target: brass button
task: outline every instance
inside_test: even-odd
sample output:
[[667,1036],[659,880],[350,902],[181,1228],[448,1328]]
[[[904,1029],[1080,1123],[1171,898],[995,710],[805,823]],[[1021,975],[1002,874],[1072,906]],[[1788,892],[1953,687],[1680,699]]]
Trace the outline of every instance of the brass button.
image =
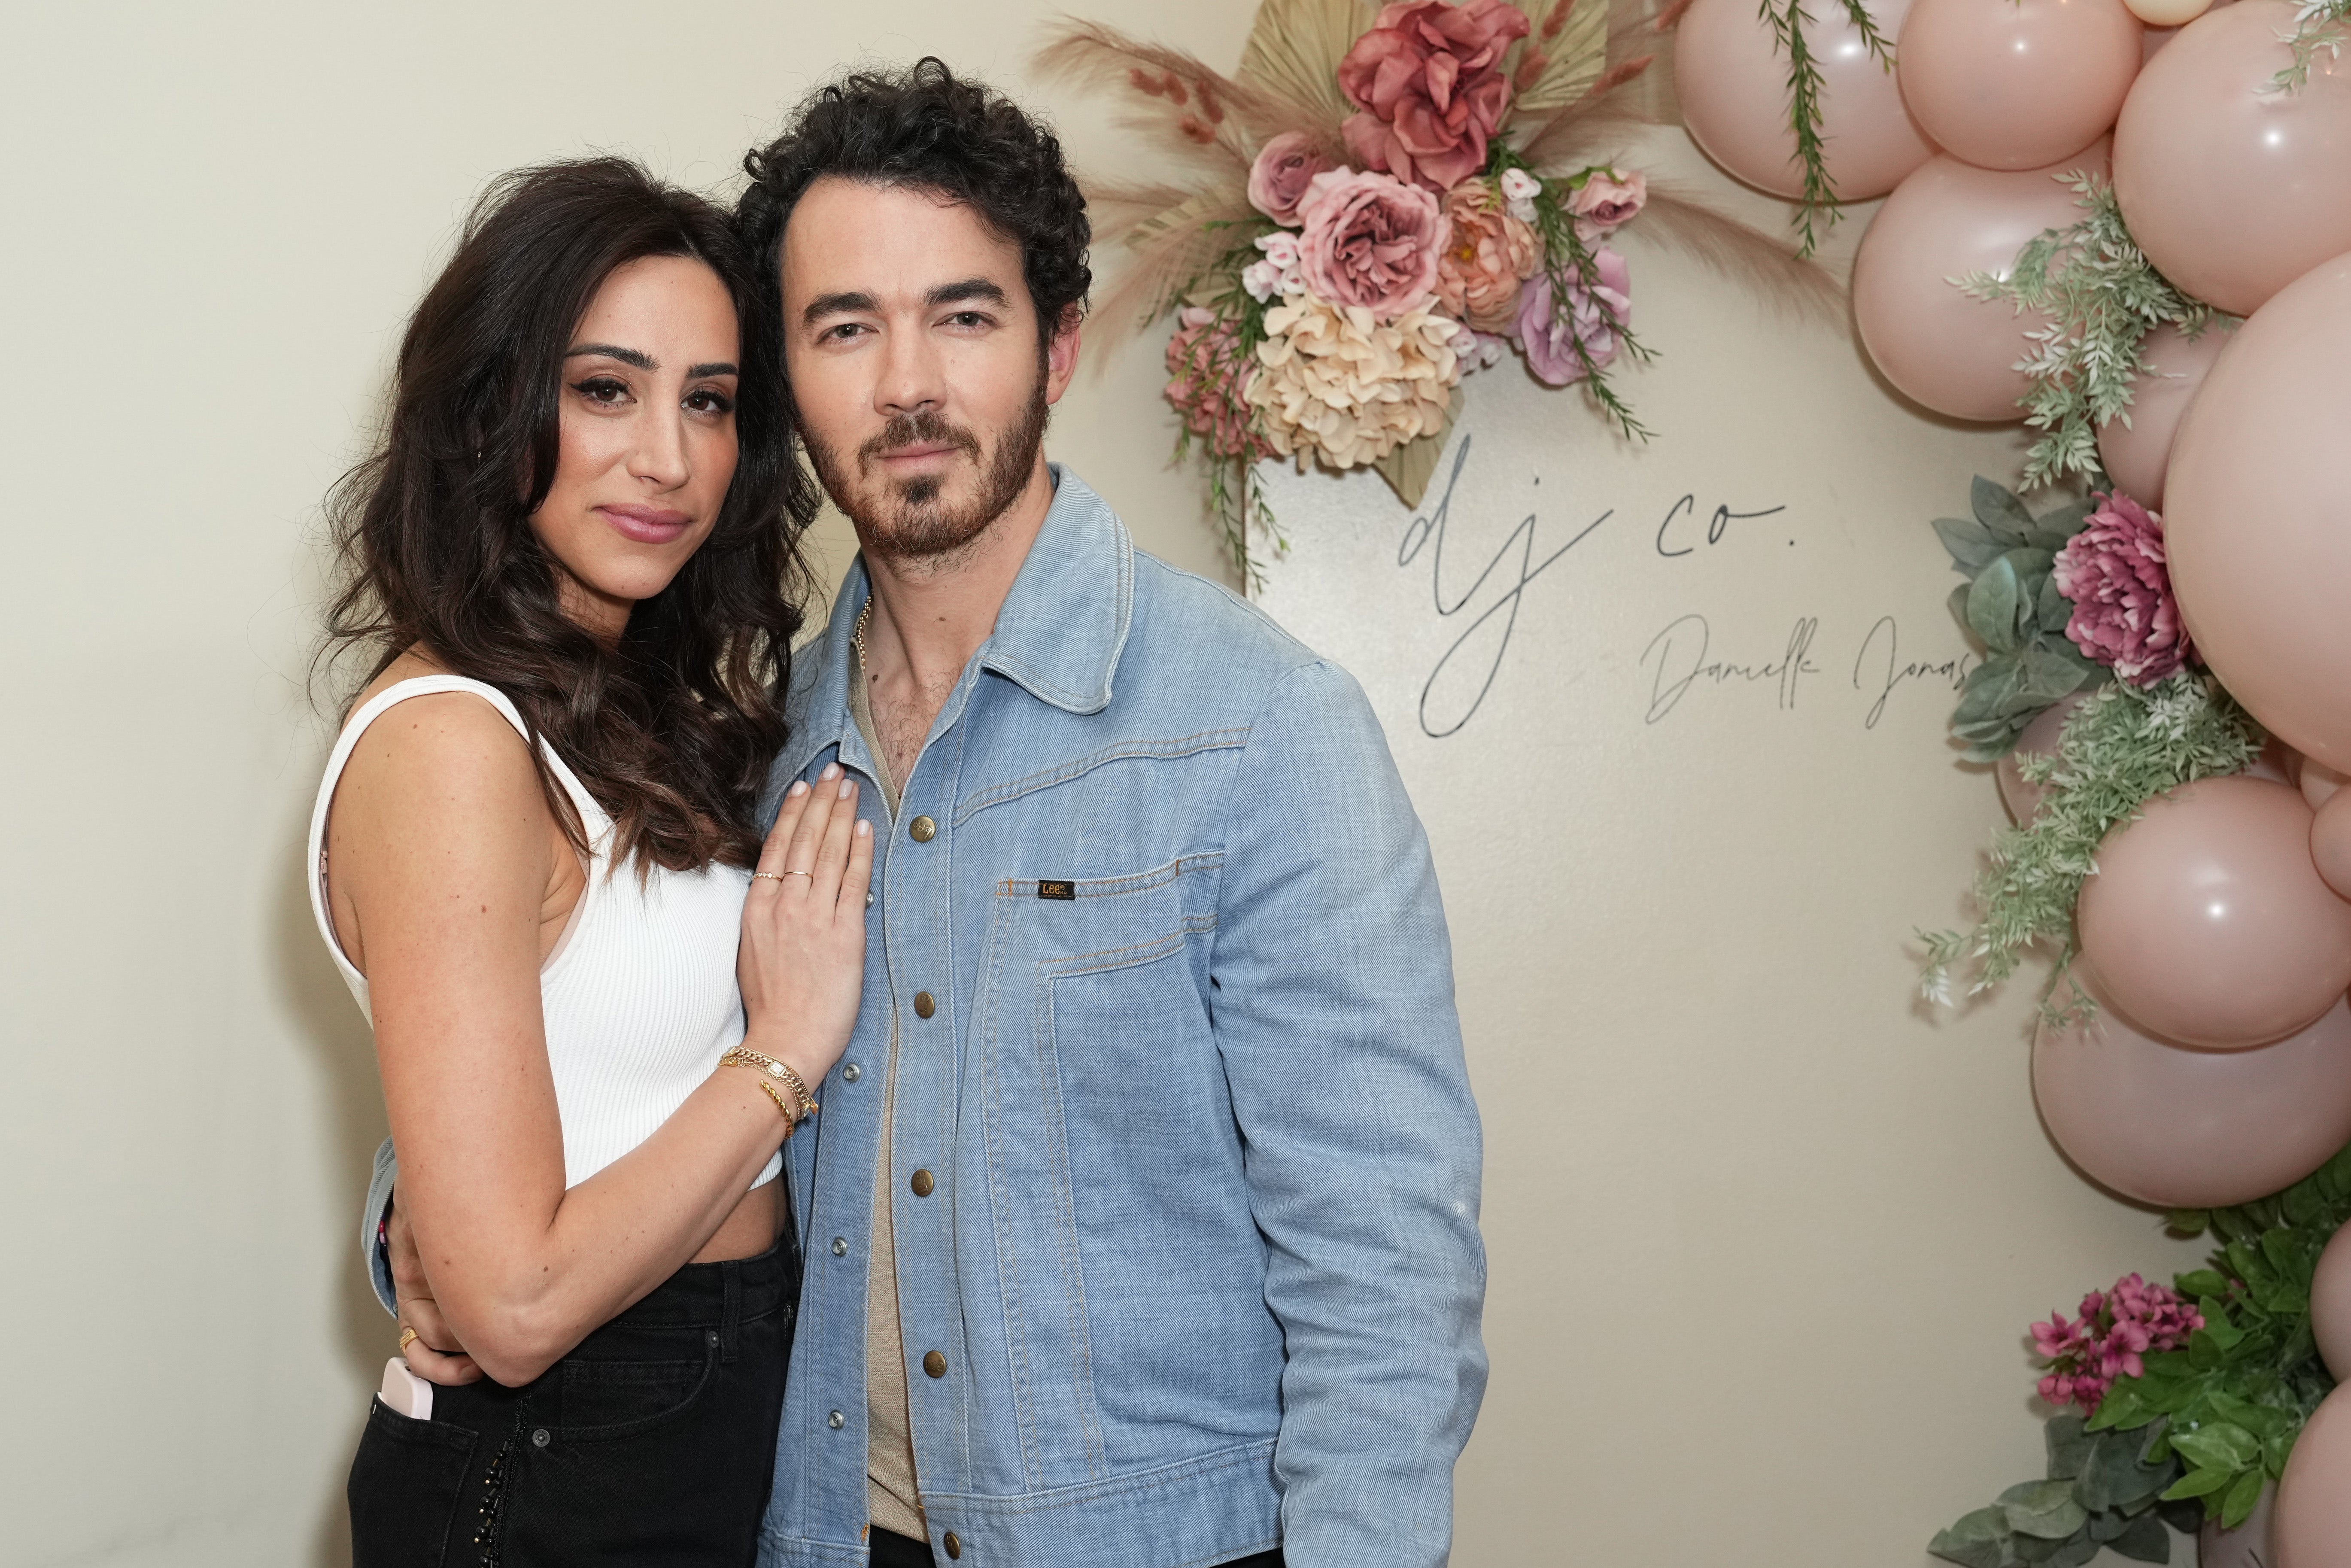
[[932,994],[926,991],[918,991],[914,998],[914,1009],[919,1018],[926,1019],[934,1016],[936,1009],[935,1001]]
[[909,826],[910,838],[918,842],[928,842],[935,836],[937,823],[928,815],[919,815],[913,819]]
[[926,1169],[917,1169],[913,1173],[910,1183],[911,1188],[915,1196],[925,1197],[931,1195],[935,1188],[935,1180],[932,1173]]
[[943,1353],[934,1350],[925,1353],[923,1361],[923,1367],[927,1375],[935,1379],[944,1377],[946,1370],[946,1362]]
[[946,1531],[943,1538],[943,1545],[949,1559],[960,1559],[961,1542],[954,1531]]

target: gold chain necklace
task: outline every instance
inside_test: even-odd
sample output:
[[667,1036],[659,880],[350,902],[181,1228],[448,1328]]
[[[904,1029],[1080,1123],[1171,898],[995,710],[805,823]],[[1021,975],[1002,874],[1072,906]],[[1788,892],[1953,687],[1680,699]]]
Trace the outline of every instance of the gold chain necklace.
[[853,627],[852,643],[862,674],[868,674],[868,663],[865,641],[865,634],[872,606],[872,598],[869,595]]

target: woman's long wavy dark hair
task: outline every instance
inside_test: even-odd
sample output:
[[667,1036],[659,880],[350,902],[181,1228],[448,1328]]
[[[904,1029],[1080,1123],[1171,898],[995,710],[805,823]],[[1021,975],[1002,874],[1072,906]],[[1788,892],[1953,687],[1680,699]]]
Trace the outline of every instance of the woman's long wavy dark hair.
[[[758,287],[727,215],[701,197],[664,185],[630,160],[601,157],[517,171],[498,178],[475,207],[451,260],[417,308],[402,340],[388,416],[376,451],[339,483],[326,507],[342,577],[327,619],[329,658],[359,647],[375,654],[368,682],[413,645],[508,695],[537,737],[543,735],[618,824],[613,857],[678,869],[756,860],[755,801],[785,737],[781,701],[809,577],[798,544],[818,505],[815,487],[795,457],[770,290]],[[618,267],[648,256],[691,256],[710,266],[734,298],[740,335],[737,468],[711,535],[662,593],[635,606],[618,645],[608,647],[561,612],[559,567],[529,525],[557,471],[562,359],[598,288]],[[589,850],[576,811],[533,747],[542,789],[576,849]]]

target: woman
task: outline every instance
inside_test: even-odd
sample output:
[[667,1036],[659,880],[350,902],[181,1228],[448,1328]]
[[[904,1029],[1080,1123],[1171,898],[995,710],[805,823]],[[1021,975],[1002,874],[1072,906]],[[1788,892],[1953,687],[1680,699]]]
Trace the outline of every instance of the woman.
[[330,503],[347,580],[329,619],[334,640],[377,655],[327,768],[311,831],[320,929],[372,1024],[408,1215],[439,1310],[402,1327],[401,1349],[437,1385],[428,1419],[373,1406],[350,1484],[355,1564],[750,1564],[769,1483],[799,1280],[778,1152],[846,1042],[857,1008],[872,841],[846,779],[794,789],[764,843],[754,821],[767,765],[779,747],[799,534],[814,499],[792,458],[770,323],[724,215],[622,160],[598,159],[510,174],[487,195],[405,333],[385,437]]

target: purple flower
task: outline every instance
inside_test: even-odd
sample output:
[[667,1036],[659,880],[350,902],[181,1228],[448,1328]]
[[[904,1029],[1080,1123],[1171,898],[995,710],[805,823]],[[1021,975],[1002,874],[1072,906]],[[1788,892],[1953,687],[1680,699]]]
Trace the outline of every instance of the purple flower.
[[2065,632],[2089,658],[2113,668],[2120,678],[2139,685],[2154,685],[2178,672],[2194,653],[2168,580],[2161,517],[2118,491],[2096,495],[2099,505],[2081,529],[2055,556],[2052,575],[2058,591],[2075,605]]
[[[1573,267],[1562,271],[1569,296],[1567,311],[1555,310],[1550,275],[1540,270],[1521,289],[1515,334],[1533,374],[1550,385],[1565,386],[1583,378],[1589,370],[1605,369],[1618,356],[1622,329],[1629,323],[1629,269],[1623,256],[1604,246],[1593,253],[1598,286],[1589,287]],[[1575,350],[1580,340],[1590,365]]]

